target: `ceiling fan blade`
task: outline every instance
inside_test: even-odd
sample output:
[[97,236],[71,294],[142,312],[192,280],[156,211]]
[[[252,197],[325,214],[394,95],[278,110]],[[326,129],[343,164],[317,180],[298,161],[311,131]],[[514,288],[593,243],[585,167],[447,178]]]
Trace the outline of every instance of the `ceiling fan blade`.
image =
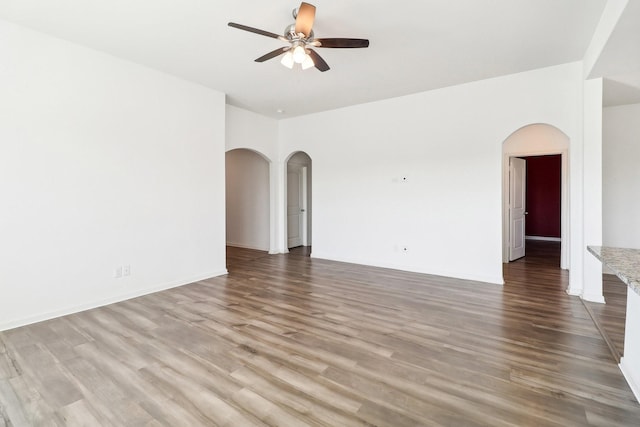
[[320,43],[316,47],[331,48],[365,48],[369,46],[369,39],[342,38],[321,38],[313,40]]
[[250,32],[277,39],[281,37],[280,35],[270,32],[258,29],[240,24],[230,22],[229,21],[228,26],[242,30]]
[[309,54],[311,57],[313,61],[315,66],[319,71],[324,72],[329,70],[330,68],[326,62],[313,50],[311,49],[307,49],[309,50]]
[[295,25],[295,33],[303,33],[305,37],[309,37],[314,23],[316,7],[306,2],[302,2],[298,10]]
[[256,59],[255,58],[255,62],[263,62],[276,57],[282,54],[291,48],[289,47],[285,47],[283,48],[279,48],[260,57]]

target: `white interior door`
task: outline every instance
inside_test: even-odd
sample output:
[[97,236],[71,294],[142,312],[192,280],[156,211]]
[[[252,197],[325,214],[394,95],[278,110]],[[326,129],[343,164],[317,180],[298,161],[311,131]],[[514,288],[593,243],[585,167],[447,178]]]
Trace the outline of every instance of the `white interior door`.
[[526,193],[526,160],[515,157],[510,159],[509,178],[509,229],[510,233],[509,262],[525,256],[525,217],[526,213],[525,209]]
[[303,231],[305,210],[303,192],[303,169],[307,168],[289,168],[287,172],[287,240],[288,248],[297,247],[303,245]]

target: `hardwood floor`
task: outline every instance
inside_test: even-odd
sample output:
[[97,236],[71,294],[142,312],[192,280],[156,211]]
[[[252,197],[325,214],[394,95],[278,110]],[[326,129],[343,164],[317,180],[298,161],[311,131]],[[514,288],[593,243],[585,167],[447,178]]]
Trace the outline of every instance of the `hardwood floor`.
[[614,275],[610,274],[603,274],[603,293],[605,298],[606,304],[602,304],[590,302],[584,302],[604,337],[609,343],[614,358],[618,363],[623,355],[624,345],[627,294],[628,286]]
[[288,255],[269,255],[256,251],[228,248],[229,275],[200,282],[116,304],[0,333],[0,426],[46,425],[133,426],[241,426],[262,425],[299,426],[636,426],[640,418],[640,408],[580,299],[566,295],[567,274],[534,253],[505,267],[506,286],[501,286],[314,259],[296,251]]

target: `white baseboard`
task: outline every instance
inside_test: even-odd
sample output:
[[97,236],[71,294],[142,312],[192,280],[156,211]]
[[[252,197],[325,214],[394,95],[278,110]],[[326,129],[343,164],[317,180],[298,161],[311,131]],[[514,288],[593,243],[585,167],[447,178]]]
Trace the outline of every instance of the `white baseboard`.
[[568,295],[581,297],[582,295],[582,289],[576,289],[568,288],[567,287],[566,292]]
[[104,299],[89,302],[44,313],[28,316],[23,318],[10,320],[0,323],[0,332],[31,324],[88,310],[131,299],[161,291],[190,284],[196,282],[223,275],[228,274],[228,272],[225,268],[223,271],[209,273],[181,280],[174,281],[127,293]]
[[268,252],[270,248],[265,248],[252,245],[247,245],[229,242],[226,242],[226,246],[234,247],[244,249],[248,249],[261,251]]
[[605,304],[605,299],[602,294],[589,294],[583,293],[583,288],[575,289],[567,288],[565,292],[569,295],[579,297],[586,301]]
[[525,236],[525,239],[528,240],[546,241],[561,242],[561,238],[554,237],[534,236]]
[[462,275],[449,271],[431,269],[420,266],[400,264],[367,260],[357,258],[345,257],[338,257],[320,252],[315,251],[309,256],[312,258],[323,259],[333,261],[390,269],[417,273],[471,281],[480,282],[493,285],[504,285],[504,280],[502,276],[487,276],[470,274],[468,275]]
[[605,300],[602,294],[583,294],[582,297],[583,300],[591,302],[600,303],[604,304]]
[[[624,356],[620,360],[619,367],[623,374],[638,402],[640,403],[640,384],[634,376],[632,371],[626,362]],[[640,375],[640,373],[637,374]]]

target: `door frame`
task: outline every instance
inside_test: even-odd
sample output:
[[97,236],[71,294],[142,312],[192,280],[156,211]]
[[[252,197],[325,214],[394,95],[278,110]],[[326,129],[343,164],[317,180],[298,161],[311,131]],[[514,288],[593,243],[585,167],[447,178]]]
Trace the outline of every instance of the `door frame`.
[[309,241],[308,234],[308,166],[302,166],[300,170],[301,176],[301,206],[302,210],[301,231],[302,246],[309,246],[308,241]]
[[[298,181],[298,206],[299,212],[296,214],[299,215],[298,230],[301,246],[308,246],[308,232],[307,228],[308,221],[307,217],[308,213],[308,204],[307,199],[308,195],[307,180],[308,167],[293,162],[291,165],[287,164],[287,178],[286,182],[288,183],[288,177],[289,173],[293,173],[297,175]],[[287,222],[286,235],[287,249],[291,248],[296,246],[289,246],[289,231],[288,227],[289,217],[289,200],[290,192],[288,184],[287,187],[286,195],[287,205]]]
[[509,162],[511,157],[522,157],[552,155],[561,155],[561,253],[560,268],[565,269],[569,269],[570,240],[569,219],[569,175],[568,170],[569,162],[568,149],[559,149],[539,150],[534,149],[517,152],[503,152],[502,169],[502,217],[503,229],[502,233],[503,255],[503,263],[509,263],[509,246],[510,238],[508,201],[509,203]]
[[[281,207],[278,217],[279,228],[278,232],[281,248],[279,253],[288,253],[288,229],[287,212],[288,198],[287,178],[288,170],[291,165],[300,169],[304,168],[303,206],[305,211],[303,217],[304,227],[302,235],[303,239],[303,246],[310,247],[313,239],[312,230],[313,212],[312,202],[313,204],[312,189],[313,161],[310,155],[304,151],[294,151],[287,156],[281,164],[278,180],[280,184],[281,191],[279,203]],[[305,161],[297,161],[294,157],[298,154],[302,154],[306,157]]]

